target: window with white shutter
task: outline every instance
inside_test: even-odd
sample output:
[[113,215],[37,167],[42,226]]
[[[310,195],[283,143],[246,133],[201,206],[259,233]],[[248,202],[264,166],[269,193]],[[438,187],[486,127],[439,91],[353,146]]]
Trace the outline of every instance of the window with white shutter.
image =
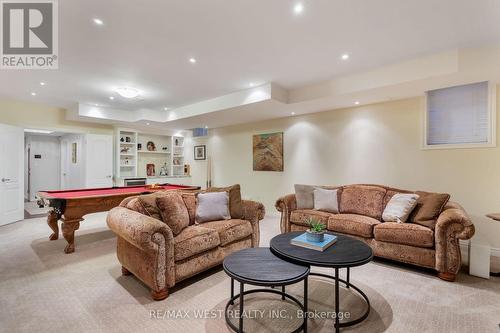
[[443,148],[447,147],[460,148],[483,146],[494,146],[494,122],[495,118],[494,111],[494,89],[491,89],[488,82],[480,82],[476,83],[429,91],[426,93],[427,101],[426,120],[425,143],[425,148]]

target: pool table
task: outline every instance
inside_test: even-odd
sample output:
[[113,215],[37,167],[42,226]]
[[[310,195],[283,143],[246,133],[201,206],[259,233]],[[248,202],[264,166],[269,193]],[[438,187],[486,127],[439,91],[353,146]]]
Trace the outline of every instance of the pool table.
[[48,239],[53,240],[57,240],[59,236],[58,220],[62,221],[61,227],[62,233],[68,244],[65,248],[64,252],[68,254],[75,251],[74,232],[79,229],[80,223],[85,215],[93,213],[107,211],[119,205],[123,199],[132,196],[151,193],[161,191],[182,190],[187,191],[200,189],[200,187],[168,184],[162,184],[157,188],[153,189],[147,186],[114,187],[110,188],[101,188],[70,190],[52,191],[42,191],[37,193],[39,200],[38,202],[40,206],[48,206],[52,208],[49,212],[47,222],[53,232]]

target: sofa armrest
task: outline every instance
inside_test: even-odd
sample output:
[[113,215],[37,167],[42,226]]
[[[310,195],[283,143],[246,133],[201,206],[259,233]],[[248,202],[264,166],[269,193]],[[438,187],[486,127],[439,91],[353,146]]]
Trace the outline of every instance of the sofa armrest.
[[465,210],[458,203],[450,202],[438,218],[436,223],[435,230],[436,262],[436,269],[440,274],[444,273],[454,277],[459,270],[461,265],[461,254],[459,240],[466,240],[471,238],[475,232],[475,227]]
[[108,227],[116,234],[138,248],[149,253],[153,253],[157,251],[157,243],[155,243],[153,235],[160,234],[164,237],[167,246],[173,246],[173,234],[168,225],[156,219],[139,213],[123,207],[116,207],[109,211],[106,219]]
[[290,230],[290,216],[291,212],[297,209],[296,197],[295,194],[289,194],[278,199],[275,204],[276,209],[281,213],[280,229],[282,233],[289,232]]
[[260,237],[259,221],[263,219],[265,215],[265,208],[263,204],[259,202],[248,200],[242,200],[243,218],[251,222],[253,232],[252,233],[252,247],[259,247]]

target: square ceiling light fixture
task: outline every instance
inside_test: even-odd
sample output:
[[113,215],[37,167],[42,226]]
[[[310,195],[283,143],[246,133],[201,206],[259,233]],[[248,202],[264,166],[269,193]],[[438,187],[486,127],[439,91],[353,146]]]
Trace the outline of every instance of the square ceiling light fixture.
[[115,89],[115,91],[122,97],[130,99],[135,98],[140,95],[140,91],[137,89],[129,87],[120,87]]

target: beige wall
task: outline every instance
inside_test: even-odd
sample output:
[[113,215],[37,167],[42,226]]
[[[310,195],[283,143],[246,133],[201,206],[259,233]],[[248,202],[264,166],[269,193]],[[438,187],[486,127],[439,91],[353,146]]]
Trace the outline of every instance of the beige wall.
[[[446,192],[450,193],[453,200],[462,204],[472,217],[480,234],[496,248],[500,248],[500,222],[491,222],[483,216],[490,212],[500,212],[500,148],[429,150],[421,150],[422,130],[422,114],[424,107],[424,97],[391,102],[243,125],[234,126],[212,130],[208,142],[208,154],[213,158],[213,185],[241,184],[244,197],[262,201],[269,213],[276,213],[274,202],[280,196],[293,192],[294,183],[322,184],[378,183],[402,188]],[[252,167],[252,134],[284,131],[285,172],[253,172]]]
[[73,133],[112,134],[112,127],[107,125],[89,124],[80,122],[68,121],[65,118],[65,109],[46,106],[39,104],[9,100],[0,100],[0,123],[2,123],[25,128],[46,129]]

